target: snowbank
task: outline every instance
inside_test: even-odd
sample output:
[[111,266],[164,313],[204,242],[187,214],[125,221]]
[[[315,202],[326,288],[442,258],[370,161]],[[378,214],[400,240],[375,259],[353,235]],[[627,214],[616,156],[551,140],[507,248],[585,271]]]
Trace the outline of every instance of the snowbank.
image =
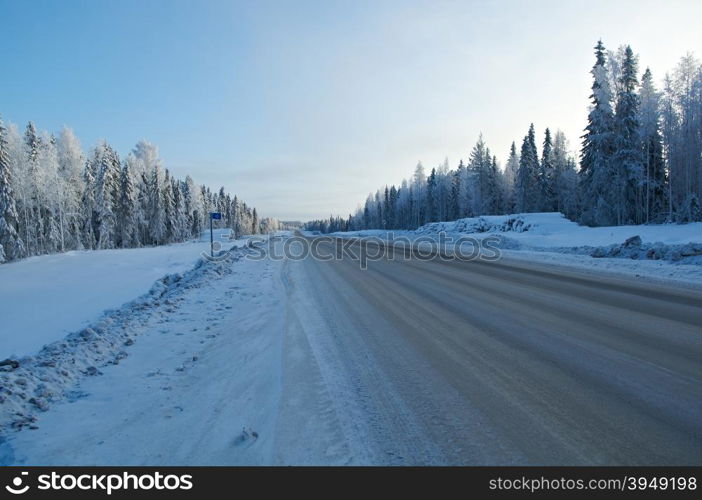
[[494,216],[486,216],[460,219],[455,221],[431,223],[412,231],[366,230],[332,234],[341,237],[371,237],[384,239],[402,237],[413,241],[419,238],[433,239],[443,232],[450,237],[470,236],[479,239],[496,235],[500,237],[499,247],[503,249],[503,257],[534,260],[583,268],[599,269],[634,276],[645,276],[689,283],[702,283],[702,223],[600,227],[585,227],[569,220],[559,213],[528,213]]
[[[59,339],[96,321],[106,309],[116,308],[148,291],[152,284],[164,275],[186,271],[196,263],[203,251],[210,252],[209,231],[198,241],[155,247],[132,249],[89,251],[73,251],[65,253],[33,257],[19,261],[0,265],[0,360],[8,358],[36,353],[46,344]],[[217,230],[215,238],[227,247],[231,245],[225,239],[226,230]]]
[[527,247],[536,248],[549,248],[591,246],[604,246],[622,243],[631,237],[639,236],[643,243],[681,244],[702,242],[702,223],[680,224],[615,226],[607,227],[586,227],[569,220],[559,213],[530,213],[495,216],[487,216],[460,219],[452,222],[442,222],[427,224],[413,232],[418,235],[433,235],[439,232],[467,234],[487,234],[510,233],[509,237]]
[[172,308],[174,298],[185,290],[200,286],[207,280],[232,273],[232,263],[241,258],[249,249],[237,248],[223,253],[225,257],[220,261],[215,262],[199,258],[197,264],[187,272],[166,275],[154,283],[148,293],[118,309],[106,312],[101,318],[88,326],[44,347],[37,355],[0,362],[0,431],[8,428],[19,429],[26,427],[33,428],[37,412],[47,410],[52,403],[71,397],[70,389],[81,377],[99,375],[101,367],[107,364],[117,364],[127,356],[126,348],[134,343],[138,325],[155,307]]
[[365,230],[333,234],[338,236],[353,237],[377,237],[386,238],[390,233],[415,239],[419,237],[432,237],[442,232],[448,235],[470,235],[474,237],[501,235],[518,244],[519,248],[527,250],[540,249],[556,249],[586,247],[592,248],[622,244],[633,237],[640,237],[642,243],[673,245],[683,245],[702,242],[702,223],[655,225],[600,227],[585,227],[569,220],[559,213],[531,213],[469,218],[448,222],[439,222],[427,224],[413,231]]

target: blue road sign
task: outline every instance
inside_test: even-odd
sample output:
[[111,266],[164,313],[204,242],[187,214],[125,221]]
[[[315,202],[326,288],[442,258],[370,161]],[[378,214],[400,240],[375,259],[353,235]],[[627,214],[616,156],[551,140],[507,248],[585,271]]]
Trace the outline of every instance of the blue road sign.
[[212,212],[211,214],[210,212],[211,219],[213,219],[217,220],[221,219],[222,214],[218,212]]

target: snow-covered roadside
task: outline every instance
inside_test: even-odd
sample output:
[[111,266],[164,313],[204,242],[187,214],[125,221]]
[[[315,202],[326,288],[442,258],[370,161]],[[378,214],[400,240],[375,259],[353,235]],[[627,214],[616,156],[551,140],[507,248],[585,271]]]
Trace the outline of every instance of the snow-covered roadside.
[[[98,320],[105,310],[115,308],[147,292],[154,282],[168,274],[185,272],[195,265],[203,251],[209,251],[209,231],[200,241],[146,248],[117,250],[77,251],[29,258],[16,262],[0,265],[0,359],[35,354],[46,344],[60,339]],[[227,248],[231,245],[223,238],[225,230],[217,230],[216,238]]]
[[[467,236],[480,240],[490,237],[497,237],[502,257],[515,260],[532,261],[557,266],[630,277],[645,278],[664,283],[702,287],[702,223],[605,227],[595,228],[580,226],[558,213],[538,213],[480,217],[428,224],[413,231],[368,230],[332,233],[332,236],[347,238],[370,238],[399,240],[394,244],[403,245],[404,241],[419,242],[419,246],[429,247],[432,241],[438,241],[440,232],[453,239]],[[450,245],[445,245],[442,250],[451,251]]]
[[167,275],[155,282],[148,293],[118,309],[106,312],[99,321],[60,340],[47,345],[36,356],[26,356],[6,362],[0,368],[0,432],[10,429],[35,428],[36,413],[46,411],[53,404],[73,397],[72,389],[82,378],[98,375],[104,366],[115,365],[128,356],[129,347],[135,343],[142,324],[156,312],[172,312],[179,296],[190,289],[199,287],[232,272],[232,264],[249,251],[246,247],[225,252],[222,261],[213,262],[203,259],[199,260],[196,266],[187,272]]
[[[313,328],[320,328],[315,334],[321,336],[329,332],[328,325],[308,325],[306,308],[296,317],[294,304],[290,301],[291,288],[304,298],[309,292],[290,270],[288,260],[235,258],[247,249],[234,252],[229,262],[207,263],[168,286],[163,296],[126,315],[126,324],[117,321],[105,326],[105,333],[114,336],[117,352],[124,351],[128,357],[116,356],[88,376],[81,375],[78,384],[70,387],[68,400],[54,402],[49,412],[34,410],[34,418],[18,432],[8,429],[0,439],[0,463],[19,465],[193,465],[349,464],[349,446],[341,429],[324,380],[320,378],[307,336]],[[123,346],[126,336],[135,340],[133,345]],[[284,238],[274,238],[275,245],[283,246]],[[303,333],[293,317],[305,324]],[[334,397],[346,398],[342,392]]]

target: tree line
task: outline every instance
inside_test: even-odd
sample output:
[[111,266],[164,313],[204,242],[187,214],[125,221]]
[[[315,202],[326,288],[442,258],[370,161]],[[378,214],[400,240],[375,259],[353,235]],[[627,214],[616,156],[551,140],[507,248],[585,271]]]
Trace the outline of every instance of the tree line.
[[518,147],[513,141],[505,166],[501,167],[481,136],[470,153],[467,163],[462,160],[452,169],[446,160],[428,174],[420,161],[409,180],[372,192],[354,214],[308,222],[305,228],[325,232],[370,229],[415,229],[423,224],[475,216],[527,212],[557,211],[584,225],[597,226],[673,222],[682,223],[702,220],[702,65],[691,53],[682,57],[672,74],[665,74],[662,90],[657,89],[650,69],[646,68],[639,81],[638,57],[628,45],[609,52],[600,40],[595,47],[595,63],[591,71],[593,81],[587,125],[582,137],[579,158],[569,151],[568,141],[562,132],[546,129],[539,154],[533,123]]
[[31,121],[22,135],[13,123],[6,127],[0,117],[0,263],[31,256],[72,250],[126,248],[168,244],[198,238],[208,226],[210,212],[222,212],[222,219],[216,222],[216,227],[231,228],[235,236],[263,233],[279,229],[276,219],[259,219],[257,210],[221,188],[215,193],[205,186],[196,184],[189,175],[183,180],[177,179],[164,167],[156,146],[141,140],[123,160],[116,150],[105,141],[101,141],[86,155],[71,129],[64,127],[58,136],[44,132],[39,133]]

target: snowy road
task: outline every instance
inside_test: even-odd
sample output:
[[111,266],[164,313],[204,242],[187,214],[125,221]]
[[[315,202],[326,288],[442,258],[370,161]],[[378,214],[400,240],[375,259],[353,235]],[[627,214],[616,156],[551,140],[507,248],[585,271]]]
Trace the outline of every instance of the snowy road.
[[698,464],[702,462],[702,301],[700,292],[561,270],[520,262],[501,263],[380,260],[361,270],[357,261],[308,260],[238,260],[229,274],[187,283],[135,321],[134,343],[120,364],[100,367],[102,375],[84,378],[69,402],[55,404],[37,420],[38,429],[13,433],[0,448],[3,463],[34,464]]
[[288,292],[290,296],[288,325],[294,335],[311,339],[323,378],[335,396],[336,411],[354,457],[362,463],[561,464],[702,464],[702,295],[698,292],[652,287],[626,280],[584,275],[514,262],[501,263],[382,260],[370,263],[364,272],[352,260],[324,262],[309,260],[289,263]]

